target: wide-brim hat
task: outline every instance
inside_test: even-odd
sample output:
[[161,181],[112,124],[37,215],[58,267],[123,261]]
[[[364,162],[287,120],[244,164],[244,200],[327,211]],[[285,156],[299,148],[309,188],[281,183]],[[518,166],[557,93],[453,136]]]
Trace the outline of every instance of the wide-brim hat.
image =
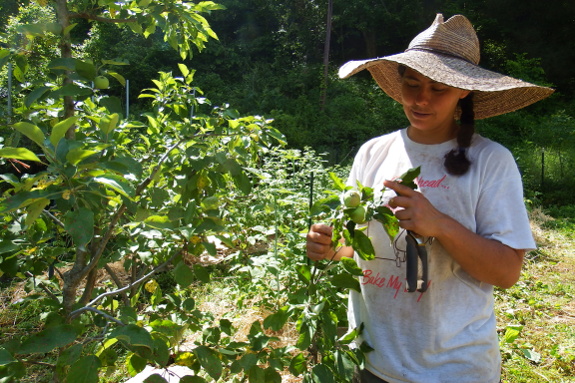
[[406,66],[435,81],[457,88],[473,91],[474,112],[476,120],[507,113],[527,106],[549,96],[554,90],[547,87],[540,86],[478,67],[480,53],[479,42],[473,26],[466,17],[457,14],[444,22],[443,15],[438,14],[432,25],[413,39],[405,52],[383,57],[365,60],[351,61],[343,65],[339,70],[339,78],[346,78],[367,69],[386,94],[401,103],[401,76],[398,69],[399,65]]

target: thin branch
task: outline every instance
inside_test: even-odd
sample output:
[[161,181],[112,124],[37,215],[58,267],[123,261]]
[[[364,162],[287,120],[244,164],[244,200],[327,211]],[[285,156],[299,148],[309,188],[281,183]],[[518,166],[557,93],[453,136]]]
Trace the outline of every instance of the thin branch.
[[[104,317],[110,321],[111,321],[122,326],[125,326],[125,324],[119,320],[108,314],[100,310],[93,307],[85,307],[79,310],[86,311],[91,311],[96,313]],[[77,311],[80,311],[78,310],[74,311],[71,315]]]
[[174,258],[179,255],[184,251],[185,245],[179,251],[175,253],[166,261],[141,278],[134,282],[119,289],[111,291],[101,294],[95,298],[85,306],[70,313],[68,317],[72,319],[84,311],[94,311],[92,306],[105,297],[118,294],[128,290],[135,286],[136,286],[150,278],[154,274],[162,269],[172,262]]
[[[58,302],[59,300],[59,298],[40,281],[36,285],[40,288],[53,299]],[[25,275],[31,278],[35,278],[35,276],[33,274],[28,271],[24,273],[26,274]]]
[[87,13],[83,12],[85,13],[71,13],[69,14],[69,18],[79,19],[83,19],[97,21],[107,23],[119,23],[117,24],[124,23],[137,22],[137,18],[121,19],[115,19],[98,16],[93,14]]
[[[115,283],[119,289],[124,287],[117,275],[108,264],[104,264],[104,268],[109,275]],[[130,301],[128,296],[125,292],[121,292],[122,297],[125,305],[129,304]]]
[[63,222],[62,222],[49,211],[45,209],[42,212],[43,214],[47,216],[51,219],[59,226],[64,229],[65,229],[65,226]]

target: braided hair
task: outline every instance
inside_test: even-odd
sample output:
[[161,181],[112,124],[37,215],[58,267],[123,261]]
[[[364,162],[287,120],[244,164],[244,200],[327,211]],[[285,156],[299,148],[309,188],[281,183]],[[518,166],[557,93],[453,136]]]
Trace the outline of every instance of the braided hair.
[[469,93],[467,96],[459,101],[459,105],[461,112],[460,122],[457,134],[457,138],[458,148],[452,150],[445,155],[444,165],[448,172],[452,175],[458,176],[463,175],[469,170],[471,163],[466,154],[467,148],[470,148],[472,138],[475,131],[475,123],[473,107],[473,93]]

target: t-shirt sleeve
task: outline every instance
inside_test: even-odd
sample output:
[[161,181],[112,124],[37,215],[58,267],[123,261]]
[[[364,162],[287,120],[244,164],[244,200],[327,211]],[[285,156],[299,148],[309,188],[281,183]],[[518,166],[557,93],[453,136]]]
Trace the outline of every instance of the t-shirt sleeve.
[[522,181],[519,170],[511,153],[504,147],[497,145],[495,149],[486,154],[486,158],[482,158],[479,162],[483,165],[483,181],[476,211],[477,233],[487,238],[496,240],[514,249],[532,250],[536,248],[531,229],[524,201]]

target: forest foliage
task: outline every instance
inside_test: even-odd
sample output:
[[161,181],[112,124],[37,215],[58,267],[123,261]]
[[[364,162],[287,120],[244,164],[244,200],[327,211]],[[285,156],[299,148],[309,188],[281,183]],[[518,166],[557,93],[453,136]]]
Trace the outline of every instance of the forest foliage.
[[[189,382],[246,378],[251,382],[276,382],[285,370],[310,382],[348,381],[355,365],[361,365],[368,347],[349,347],[361,327],[343,335],[337,329],[346,326],[341,302],[345,288],[357,288],[357,268],[351,263],[312,265],[303,257],[302,236],[313,214],[325,218],[339,211],[337,164],[346,164],[364,140],[406,125],[401,107],[386,97],[367,75],[343,81],[336,78],[337,67],[347,60],[401,52],[416,33],[428,26],[436,12],[466,14],[475,24],[482,39],[483,66],[558,89],[551,98],[522,111],[480,122],[480,131],[512,149],[523,171],[529,203],[555,205],[573,202],[574,139],[572,50],[564,43],[573,35],[574,5],[564,1],[552,9],[534,1],[399,1],[224,0],[220,2],[77,0],[4,1],[1,5],[0,76],[2,89],[0,111],[0,224],[0,276],[27,280],[28,302],[41,301],[45,309],[41,331],[0,344],[0,382],[21,379],[32,365],[49,367],[55,381],[96,381],[122,363],[132,375],[150,364],[163,367],[175,362],[190,367],[196,374]],[[255,278],[263,272],[275,276],[278,286],[292,286],[287,296],[265,292],[276,297],[268,306],[273,312],[262,322],[254,321],[246,342],[231,341],[234,328],[229,321],[214,322],[209,313],[200,312],[188,287],[210,281],[210,268],[188,260],[203,254],[217,255],[216,240],[237,251],[229,262],[240,278]],[[292,347],[271,348],[272,334],[293,321],[300,336]],[[274,242],[263,265],[249,259],[247,244]],[[181,350],[178,345],[186,331],[203,332],[192,350]],[[313,178],[330,197],[313,206]],[[328,66],[324,68],[326,31],[332,30]],[[172,280],[169,289],[158,282],[167,269]],[[292,273],[284,273],[282,261],[294,258]],[[95,283],[102,272],[110,276],[108,285]],[[119,263],[128,276],[125,281],[112,266]],[[287,143],[294,151],[276,151]]]

